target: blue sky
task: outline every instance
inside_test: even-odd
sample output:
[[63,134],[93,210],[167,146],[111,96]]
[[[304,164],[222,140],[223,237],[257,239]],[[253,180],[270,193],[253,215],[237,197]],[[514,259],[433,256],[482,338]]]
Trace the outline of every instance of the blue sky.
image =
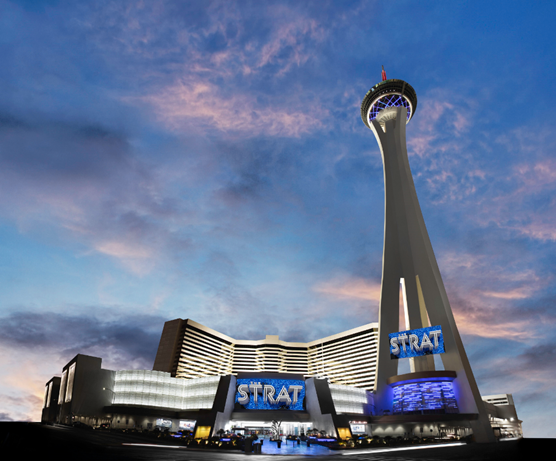
[[39,420],[44,383],[78,352],[102,357],[105,368],[151,368],[164,320],[190,318],[238,339],[260,339],[266,334],[279,334],[282,339],[308,341],[377,320],[382,256],[384,199],[381,157],[374,136],[361,122],[358,108],[367,90],[380,80],[381,64],[389,77],[407,80],[418,94],[418,109],[407,130],[408,151],[420,203],[457,322],[482,394],[513,393],[526,436],[554,437],[555,324],[556,202],[555,114],[554,7],[552,2],[309,1],[257,2],[208,1],[86,2],[0,0],[0,346],[0,420]]

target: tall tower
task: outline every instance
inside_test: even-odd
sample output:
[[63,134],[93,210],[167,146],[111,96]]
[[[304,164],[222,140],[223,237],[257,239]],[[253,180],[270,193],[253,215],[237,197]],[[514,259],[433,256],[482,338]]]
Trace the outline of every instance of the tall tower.
[[[417,106],[417,96],[412,86],[401,80],[387,79],[383,69],[383,81],[372,87],[362,101],[361,116],[364,123],[374,134],[380,148],[384,167],[385,199],[385,216],[383,262],[379,322],[378,359],[375,386],[375,407],[379,415],[396,414],[395,399],[402,399],[409,390],[409,385],[423,389],[423,403],[431,391],[426,386],[446,382],[454,396],[449,410],[445,402],[443,408],[420,413],[451,413],[450,418],[458,418],[470,425],[478,442],[494,442],[495,438],[455,322],[419,204],[409,164],[406,143],[406,125],[414,116]],[[416,352],[411,359],[411,374],[398,375],[398,357],[402,347],[404,352]],[[444,349],[440,355],[445,370],[435,371],[432,353],[437,344],[432,344],[438,337],[443,341]],[[403,297],[406,331],[396,333],[399,329],[400,293]],[[403,402],[396,421],[415,421],[415,416],[403,411]],[[438,414],[436,422],[449,417]],[[424,332],[427,338],[418,337]]]

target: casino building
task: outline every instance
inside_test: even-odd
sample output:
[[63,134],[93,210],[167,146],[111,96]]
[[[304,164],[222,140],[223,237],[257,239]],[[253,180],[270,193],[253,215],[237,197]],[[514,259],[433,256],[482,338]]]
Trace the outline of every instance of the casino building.
[[[391,413],[378,414],[374,402],[374,382],[376,377],[378,324],[373,323],[307,343],[281,341],[278,336],[269,336],[259,341],[237,340],[191,320],[178,319],[165,322],[153,370],[107,370],[102,368],[102,359],[79,354],[63,367],[61,377],[54,377],[46,385],[42,421],[69,424],[78,421],[93,426],[109,423],[112,428],[150,430],[188,430],[200,438],[216,435],[219,429],[238,433],[255,432],[261,435],[268,434],[274,421],[282,421],[282,434],[302,435],[316,428],[331,436],[345,438],[362,434],[386,436],[463,436],[471,433],[470,423],[458,417],[457,402],[443,384],[430,390],[429,409],[422,409],[401,405],[399,396],[394,400]],[[501,436],[521,436],[521,423],[518,419],[511,394],[484,397],[495,433]],[[412,422],[400,425],[395,419],[410,414]],[[436,420],[440,417],[445,417],[440,424]]]
[[[385,202],[384,246],[379,321],[321,339],[305,343],[283,341],[272,335],[260,340],[237,340],[193,321],[178,319],[166,322],[152,370],[103,370],[100,358],[78,355],[63,368],[61,376],[47,382],[42,420],[70,423],[76,420],[92,425],[108,422],[115,428],[190,430],[198,437],[216,435],[220,429],[238,432],[254,431],[264,434],[275,420],[282,422],[282,433],[300,435],[313,428],[335,437],[346,438],[362,433],[378,436],[463,436],[472,434],[476,442],[491,442],[502,436],[522,436],[521,427],[511,394],[481,397],[454,319],[421,211],[408,161],[405,129],[417,109],[417,95],[412,86],[401,80],[387,80],[383,70],[383,80],[368,91],[361,104],[361,117],[378,142],[384,166]],[[409,372],[399,372],[401,362],[409,363]],[[401,319],[405,327],[405,331],[398,331]],[[404,313],[400,320],[400,304]]]

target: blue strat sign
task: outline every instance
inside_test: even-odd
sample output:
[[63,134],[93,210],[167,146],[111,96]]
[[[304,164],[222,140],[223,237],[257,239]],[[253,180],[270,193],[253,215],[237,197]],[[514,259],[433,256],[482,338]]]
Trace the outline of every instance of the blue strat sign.
[[389,334],[390,354],[392,359],[408,358],[441,353],[445,352],[441,326],[432,326],[432,327],[410,330]]
[[261,378],[263,379],[237,379],[237,389],[235,401],[243,406],[247,409],[258,410],[275,410],[279,409],[300,410],[304,410],[303,403],[305,395],[305,382],[302,380],[293,380]]

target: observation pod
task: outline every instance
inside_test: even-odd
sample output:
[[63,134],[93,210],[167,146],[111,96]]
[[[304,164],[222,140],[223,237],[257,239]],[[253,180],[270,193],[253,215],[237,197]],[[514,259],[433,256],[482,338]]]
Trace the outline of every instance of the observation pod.
[[372,87],[367,93],[364,98],[361,105],[361,117],[366,126],[371,129],[370,123],[374,120],[382,110],[391,107],[405,107],[407,110],[407,124],[415,113],[417,106],[417,96],[413,87],[403,80],[393,79],[389,79],[381,82]]
[[[400,391],[402,382],[413,382],[417,375],[427,393],[436,380],[450,381],[456,403],[452,406],[449,414],[438,415],[438,421],[460,421],[471,426],[477,442],[492,442],[496,440],[457,328],[421,211],[408,159],[406,143],[406,125],[414,116],[417,106],[417,95],[412,86],[401,79],[384,80],[371,88],[364,97],[361,106],[361,116],[365,125],[373,131],[381,152],[384,170],[385,200],[385,219],[377,362],[377,371],[375,377],[375,404],[378,424],[382,418],[395,418],[395,391]],[[440,355],[444,370],[436,371],[432,352],[409,358],[411,370],[410,375],[398,375],[398,359],[392,355],[389,335],[399,330],[401,298],[403,302],[406,333],[416,329],[428,329],[432,325],[441,327],[445,349]],[[445,401],[441,409],[427,406],[423,403],[422,414],[448,412]],[[395,421],[400,423],[416,421],[415,416],[401,414]]]

